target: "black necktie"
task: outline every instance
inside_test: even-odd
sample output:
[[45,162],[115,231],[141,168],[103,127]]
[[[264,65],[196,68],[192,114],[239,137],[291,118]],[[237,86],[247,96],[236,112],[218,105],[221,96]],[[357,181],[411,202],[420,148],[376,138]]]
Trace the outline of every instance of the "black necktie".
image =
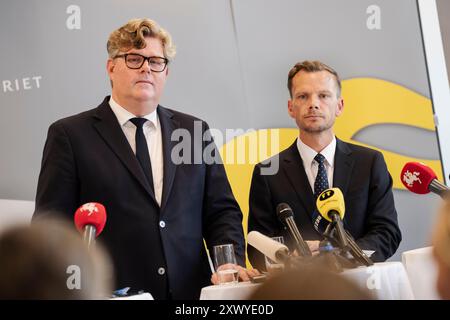
[[[318,170],[316,178],[314,184],[314,197],[315,199],[325,190],[329,188],[328,179],[326,169],[324,163],[325,157],[319,153],[314,158],[318,163]],[[323,233],[328,223],[327,223],[325,219],[322,219],[322,216],[318,212],[316,208],[312,215],[312,221],[315,229],[321,233]]]
[[316,199],[324,190],[325,190],[329,188],[328,179],[326,169],[324,164],[325,158],[324,156],[319,153],[313,158],[318,162],[318,170],[314,185],[314,194]]
[[143,130],[143,126],[147,119],[143,118],[133,118],[129,120],[136,126],[135,143],[136,141],[136,156],[142,168],[152,190],[153,192],[154,190],[151,163],[149,152],[146,139]]

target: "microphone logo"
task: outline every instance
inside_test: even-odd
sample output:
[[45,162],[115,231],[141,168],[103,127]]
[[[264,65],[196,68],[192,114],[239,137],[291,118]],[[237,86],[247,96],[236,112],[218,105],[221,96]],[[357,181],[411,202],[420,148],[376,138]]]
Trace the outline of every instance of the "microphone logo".
[[330,198],[335,194],[334,190],[330,189],[328,189],[324,191],[319,195],[319,201],[324,201]]
[[83,205],[82,205],[80,209],[81,213],[82,212],[88,211],[88,216],[90,216],[95,212],[99,212],[98,207],[97,209],[96,203],[87,203]]
[[417,180],[421,185],[422,183],[422,182],[419,177],[420,173],[415,171],[411,173],[409,170],[406,170],[403,175],[402,179],[405,184],[409,187],[413,187],[414,184]]

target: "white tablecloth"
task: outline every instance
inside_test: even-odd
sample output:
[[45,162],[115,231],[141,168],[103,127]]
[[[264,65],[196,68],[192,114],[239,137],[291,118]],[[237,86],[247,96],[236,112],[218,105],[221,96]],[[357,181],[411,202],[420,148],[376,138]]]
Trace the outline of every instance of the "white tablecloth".
[[[377,263],[373,266],[369,267],[361,267],[344,271],[342,275],[355,282],[363,288],[368,288],[373,295],[375,299],[390,300],[405,300],[414,299],[414,297],[406,271],[402,263],[398,262],[385,262],[383,263]],[[260,284],[255,284],[247,282],[243,282],[233,285],[223,285],[209,286],[202,289],[201,293],[200,300],[246,300]]]
[[154,300],[153,296],[149,293],[141,293],[143,294],[139,294],[125,297],[120,297],[108,299],[111,300]]
[[217,285],[213,285],[205,287],[201,290],[200,300],[243,300],[247,299],[260,284],[257,284],[249,282],[240,282],[236,284]]
[[373,295],[375,299],[384,300],[410,300],[415,298],[405,269],[401,262],[384,262],[382,263],[377,263],[369,267],[361,267],[353,269],[345,270],[342,275],[358,284],[360,287],[368,289]]
[[432,247],[426,247],[424,248],[416,249],[408,251],[402,253],[402,261],[408,275],[415,298],[422,300],[431,300],[440,299],[439,295],[438,295],[436,286],[437,276],[437,266],[432,255]]

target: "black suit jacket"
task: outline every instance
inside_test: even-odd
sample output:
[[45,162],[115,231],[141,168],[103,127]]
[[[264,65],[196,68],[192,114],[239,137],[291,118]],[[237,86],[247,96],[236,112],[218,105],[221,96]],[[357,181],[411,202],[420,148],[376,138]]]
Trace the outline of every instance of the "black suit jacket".
[[[383,157],[380,152],[367,148],[347,143],[337,139],[333,185],[341,190],[344,196],[346,209],[343,223],[346,230],[350,232],[362,249],[375,250],[372,259],[376,261],[384,261],[395,253],[401,240],[401,233],[398,225],[392,190],[392,179],[388,171]],[[281,223],[277,220],[276,209],[277,205],[283,202],[290,205],[295,215],[295,221],[302,235],[305,240],[321,240],[322,236],[314,229],[311,216],[315,206],[314,196],[307,178],[299,152],[296,140],[289,148],[276,155],[279,160],[279,171],[274,175],[261,175],[261,167],[272,165],[275,160],[271,158],[269,164],[257,164],[254,169],[250,193],[248,231],[256,230],[268,236],[274,236],[283,235],[289,238]],[[264,263],[263,256],[252,247],[248,245],[248,253],[251,264],[263,269]]]
[[[98,202],[103,204],[107,211],[107,223],[99,239],[106,246],[114,262],[116,277],[116,289],[128,286],[135,290],[144,290],[151,293],[156,299],[197,299],[202,287],[210,284],[211,273],[203,243],[204,238],[211,252],[215,244],[234,243],[238,262],[244,264],[244,240],[242,226],[242,214],[233,195],[222,164],[206,164],[200,156],[200,164],[187,163],[175,165],[171,160],[171,151],[178,141],[171,141],[171,134],[177,129],[183,129],[194,138],[194,126],[201,135],[209,129],[206,123],[191,116],[158,106],[157,110],[162,132],[164,167],[162,202],[160,208],[137,160],[110,106],[107,98],[96,108],[56,122],[50,126],[44,150],[37,191],[35,217],[54,212],[72,219],[77,208],[87,202]],[[207,150],[211,153],[217,152],[212,140],[204,142],[199,139],[188,145],[193,159],[195,151]],[[164,221],[166,226],[160,227],[160,221]]]

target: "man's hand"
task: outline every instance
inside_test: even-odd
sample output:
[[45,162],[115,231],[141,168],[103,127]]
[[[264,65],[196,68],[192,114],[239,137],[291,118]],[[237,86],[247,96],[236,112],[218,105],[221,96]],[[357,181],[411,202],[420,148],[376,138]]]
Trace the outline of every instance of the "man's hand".
[[313,257],[314,256],[319,254],[319,246],[320,242],[319,240],[316,240],[312,241],[305,241],[309,248],[312,253]]
[[[250,278],[256,276],[260,275],[260,272],[256,269],[247,269],[239,265],[231,264],[226,264],[219,267],[218,270],[227,269],[228,269],[232,268],[238,271],[239,282],[240,281],[250,281]],[[217,272],[216,272],[212,274],[211,278],[211,282],[215,285],[219,284],[219,280],[218,277]]]
[[[319,240],[315,240],[313,241],[305,241],[309,248],[313,256],[318,255],[319,253],[319,246],[320,242]],[[298,257],[299,255],[299,254],[296,249],[295,249],[292,254],[293,256]]]

